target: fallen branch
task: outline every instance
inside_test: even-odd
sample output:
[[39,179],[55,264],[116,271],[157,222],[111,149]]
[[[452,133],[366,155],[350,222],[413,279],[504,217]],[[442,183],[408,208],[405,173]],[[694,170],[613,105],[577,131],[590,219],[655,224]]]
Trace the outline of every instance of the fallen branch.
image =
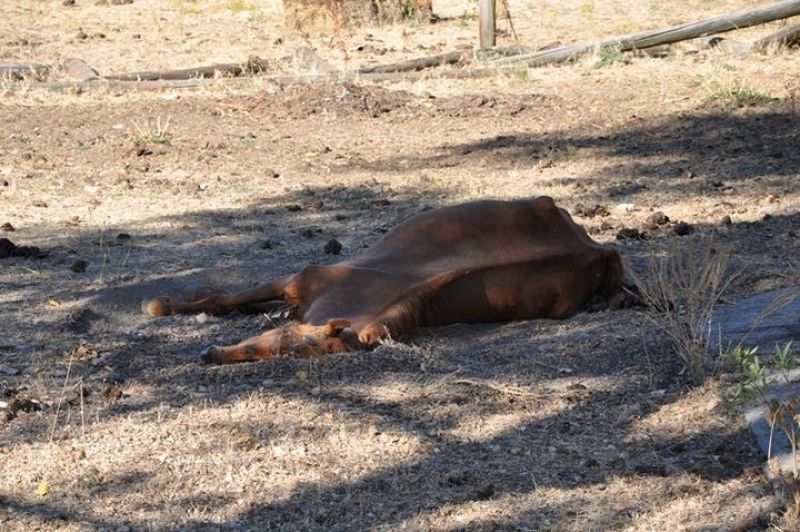
[[506,57],[555,48],[560,43],[553,43],[539,48],[521,47],[497,47],[484,50],[465,50],[445,53],[417,59],[384,65],[365,67],[358,70],[358,74],[396,73],[419,70],[452,64],[467,63],[475,59],[483,61],[499,56]]
[[[82,60],[73,58],[64,61],[62,67],[74,80],[55,82],[19,84],[6,84],[2,92],[10,93],[36,89],[60,93],[81,93],[94,90],[131,91],[151,91],[177,89],[197,89],[223,85],[236,85],[235,78],[248,74],[261,73],[271,66],[268,61],[254,58],[243,64],[220,64],[186,69],[159,71],[146,71],[124,74],[103,76]],[[355,72],[334,71],[295,76],[259,76],[259,80],[283,85],[306,84],[321,82],[342,82],[360,79],[381,82],[417,81],[423,79],[470,79],[490,77],[500,74],[504,70],[496,67],[446,70],[430,72],[412,72],[432,67],[476,59],[481,60],[498,56],[518,55],[532,49],[521,47],[459,51],[397,63],[363,68]],[[538,50],[556,47],[560,43],[552,43]]]
[[361,68],[358,72],[361,74],[382,73],[390,73],[412,71],[452,64],[456,64],[469,61],[472,57],[474,52],[470,50],[452,52],[411,60],[385,65],[379,65]]
[[52,71],[53,67],[52,65],[29,63],[14,63],[0,62],[0,76],[18,80],[31,76],[38,78],[44,77]]
[[105,76],[105,80],[118,81],[127,81],[188,80],[200,78],[229,77],[238,77],[248,74],[259,73],[271,67],[268,61],[257,58],[252,58],[245,63],[225,64],[219,64],[202,67],[160,71],[144,71],[125,74]]
[[538,66],[569,61],[605,48],[617,49],[624,52],[652,47],[734,30],[792,17],[800,14],[800,0],[790,0],[755,9],[742,11],[688,24],[621,37],[608,39],[595,43],[587,43],[560,47],[555,49],[496,60],[492,63],[499,65],[504,65],[524,62],[532,66]]
[[200,79],[178,80],[126,81],[121,81],[102,79],[92,79],[81,81],[70,81],[39,83],[20,83],[4,86],[0,85],[0,92],[25,92],[33,90],[44,90],[57,93],[72,93],[79,94],[94,90],[119,90],[123,91],[134,90],[148,91],[170,89],[198,89],[215,85],[217,81],[227,81],[225,80],[204,80]]
[[773,47],[791,47],[800,46],[800,24],[797,24],[763,38],[753,43],[752,50],[757,51],[763,51]]
[[[69,93],[80,94],[90,91],[100,90],[121,91],[151,91],[181,89],[196,90],[217,87],[232,87],[252,81],[252,78],[229,78],[173,80],[123,81],[100,78],[82,81],[72,81],[41,83],[13,83],[0,86],[0,94],[41,90],[58,93]],[[371,73],[363,74],[356,72],[336,72],[325,74],[313,74],[294,76],[263,76],[256,78],[260,82],[277,84],[282,86],[299,85],[307,85],[317,83],[336,83],[358,81],[388,82],[415,81],[431,79],[474,79],[492,77],[513,70],[509,68],[484,67],[486,68],[457,69],[427,72]]]

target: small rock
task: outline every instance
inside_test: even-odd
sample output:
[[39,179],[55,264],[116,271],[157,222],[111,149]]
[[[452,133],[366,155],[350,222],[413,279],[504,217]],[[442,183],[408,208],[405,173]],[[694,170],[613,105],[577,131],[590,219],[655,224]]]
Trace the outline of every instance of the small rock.
[[81,28],[76,35],[76,38],[79,40],[85,40],[89,38],[89,37]]
[[635,205],[632,203],[622,203],[615,206],[614,209],[621,212],[627,213],[631,212],[635,209]]
[[653,229],[659,226],[667,224],[670,220],[667,215],[660,211],[656,211],[647,217],[646,222],[647,227]]
[[336,238],[332,238],[325,244],[324,249],[324,253],[331,255],[338,255],[342,249],[342,245]]
[[276,171],[273,169],[267,169],[266,174],[271,178],[275,179],[280,177],[280,173]]
[[11,232],[15,231],[15,228],[11,223],[7,222],[0,226],[0,230],[4,231],[5,232]]
[[116,237],[117,241],[126,241],[131,239],[131,235],[126,233],[119,233]]
[[72,264],[70,268],[73,272],[80,273],[85,272],[88,266],[88,262],[83,259],[78,259]]
[[297,204],[294,204],[286,206],[286,210],[290,212],[298,212],[302,211],[302,207]]
[[608,231],[613,229],[613,225],[609,222],[607,221],[603,221],[600,225],[600,231]]
[[691,170],[687,169],[683,169],[682,171],[681,169],[681,178],[686,179],[691,179],[695,176],[693,172]]
[[63,0],[62,5],[66,7],[68,7],[75,6],[76,2],[76,0]]
[[692,225],[685,222],[677,222],[673,228],[673,233],[679,236],[686,236],[694,232],[694,228]]
[[720,383],[726,384],[735,384],[741,380],[741,375],[736,373],[722,373],[718,377]]
[[643,240],[646,236],[636,228],[623,228],[618,231],[616,236],[617,240]]
[[315,235],[313,230],[309,228],[306,228],[301,230],[299,234],[303,237],[306,238],[311,238]]
[[265,250],[269,249],[273,249],[274,245],[270,240],[263,240],[259,245],[260,248]]
[[604,217],[610,214],[608,210],[604,205],[596,204],[590,207],[586,207],[582,204],[577,204],[573,212],[577,215],[589,218],[593,218],[599,216]]
[[762,200],[762,204],[766,205],[771,204],[778,202],[778,198],[774,195],[771,194]]
[[732,224],[732,220],[730,216],[728,215],[726,215],[722,217],[721,222],[722,225],[730,225]]
[[118,386],[112,385],[108,385],[100,394],[105,398],[110,401],[117,401],[123,397],[123,392]]
[[35,400],[13,398],[7,405],[5,409],[6,410],[5,419],[9,421],[17,417],[18,412],[32,413],[34,412],[43,410],[46,406],[39,401]]

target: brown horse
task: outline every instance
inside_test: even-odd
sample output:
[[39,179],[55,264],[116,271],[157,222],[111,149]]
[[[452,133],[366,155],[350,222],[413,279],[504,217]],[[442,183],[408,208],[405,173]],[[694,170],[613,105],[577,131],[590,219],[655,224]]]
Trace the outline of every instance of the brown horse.
[[255,288],[238,293],[206,292],[194,301],[178,301],[165,296],[143,301],[143,311],[152,316],[200,312],[220,314],[279,299],[291,308],[294,322],[232,346],[208,348],[202,356],[205,362],[224,363],[258,360],[280,355],[308,356],[373,348],[383,339],[408,334],[419,326],[567,317],[595,295],[616,299],[621,293],[623,271],[618,252],[600,246],[547,196],[529,200],[505,201],[478,201],[424,212],[405,221],[359,257],[329,266],[311,265],[296,274],[278,278]]

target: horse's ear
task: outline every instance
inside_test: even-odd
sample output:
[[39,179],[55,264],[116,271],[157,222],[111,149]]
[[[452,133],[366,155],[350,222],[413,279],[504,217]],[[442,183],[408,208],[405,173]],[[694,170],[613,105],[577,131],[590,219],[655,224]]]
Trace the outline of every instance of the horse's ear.
[[330,320],[325,326],[323,330],[324,336],[329,337],[338,337],[343,330],[351,326],[351,324],[349,320],[339,318]]

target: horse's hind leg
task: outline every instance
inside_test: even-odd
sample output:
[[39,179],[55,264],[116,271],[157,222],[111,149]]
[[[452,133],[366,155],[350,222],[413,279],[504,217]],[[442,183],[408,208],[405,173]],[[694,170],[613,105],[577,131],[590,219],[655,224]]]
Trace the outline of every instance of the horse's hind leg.
[[279,278],[267,283],[248,290],[231,294],[220,290],[206,289],[199,290],[194,297],[187,300],[177,300],[168,296],[162,296],[150,299],[145,299],[142,303],[142,309],[145,314],[156,317],[166,316],[174,314],[197,313],[203,312],[214,315],[225,314],[239,309],[243,309],[271,301],[285,299],[286,288],[293,282],[294,275]]

